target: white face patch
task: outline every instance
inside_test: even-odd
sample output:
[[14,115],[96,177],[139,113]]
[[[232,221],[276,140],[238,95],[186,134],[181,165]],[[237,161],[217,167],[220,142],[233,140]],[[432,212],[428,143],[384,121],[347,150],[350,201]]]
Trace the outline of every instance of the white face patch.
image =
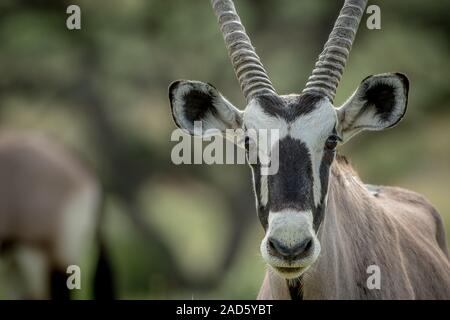
[[[314,203],[317,207],[321,198],[320,166],[322,160],[324,147],[326,139],[331,135],[337,122],[337,115],[335,109],[327,99],[322,99],[311,112],[300,116],[292,123],[288,123],[285,119],[272,115],[266,113],[256,100],[251,101],[246,110],[244,117],[244,124],[247,129],[279,129],[279,134],[278,141],[271,141],[271,149],[280,140],[288,136],[304,143],[308,150],[311,160],[313,176],[313,193]],[[261,175],[261,203],[266,206],[268,199],[268,189],[266,176]],[[266,156],[270,156],[269,150],[259,150],[259,152],[265,152]]]
[[[260,248],[262,256],[266,262],[285,278],[295,278],[306,271],[315,261],[319,256],[321,248],[320,243],[313,228],[313,215],[311,211],[299,212],[291,210],[285,210],[278,212],[269,212],[269,226]],[[307,254],[296,260],[288,262],[275,256],[270,252],[268,243],[270,239],[275,239],[286,247],[294,247],[307,239],[311,239],[312,243],[311,247]],[[296,272],[285,272],[277,268],[291,268]]]
[[[281,139],[288,134],[288,126],[287,122],[283,119],[278,117],[267,114],[264,110],[254,98],[248,105],[244,114],[243,121],[247,129],[253,129],[257,130],[262,129],[266,129],[270,130],[275,129],[279,131],[279,139]],[[277,141],[271,141],[273,146]]]
[[268,176],[264,174],[263,173],[261,168],[261,173],[260,177],[261,180],[260,185],[261,183],[260,192],[261,204],[264,206],[266,206],[268,202]]
[[268,234],[282,240],[285,245],[295,245],[299,238],[304,238],[314,233],[313,228],[313,216],[311,211],[298,212],[296,211],[287,209],[279,212],[270,212],[269,217],[269,223]]

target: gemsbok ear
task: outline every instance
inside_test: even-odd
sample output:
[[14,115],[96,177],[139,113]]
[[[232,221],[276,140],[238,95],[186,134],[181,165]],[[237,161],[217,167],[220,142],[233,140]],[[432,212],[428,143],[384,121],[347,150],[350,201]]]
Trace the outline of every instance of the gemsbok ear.
[[[242,119],[242,112],[235,107],[222,96],[218,90],[211,85],[197,81],[179,80],[172,83],[169,87],[169,96],[173,118],[177,126],[192,135],[203,136],[215,130],[223,133],[227,129],[237,129],[241,127]],[[201,128],[193,125],[201,123]]]
[[388,73],[386,74],[372,75],[363,80],[360,85],[350,98],[337,110],[339,123],[338,130],[344,143],[353,136],[363,130],[382,130],[396,125],[402,118],[406,112],[408,96],[409,84],[408,78],[404,74],[398,73]]

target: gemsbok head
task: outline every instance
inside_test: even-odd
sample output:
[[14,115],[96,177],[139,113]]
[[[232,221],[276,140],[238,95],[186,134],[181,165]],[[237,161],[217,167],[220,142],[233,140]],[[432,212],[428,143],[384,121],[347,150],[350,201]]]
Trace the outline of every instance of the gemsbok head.
[[[379,204],[387,190],[380,187],[366,187],[336,154],[336,147],[363,130],[382,130],[396,125],[404,116],[407,106],[409,83],[407,77],[400,73],[385,73],[366,77],[342,106],[335,107],[333,101],[368,0],[346,0],[327,41],[301,94],[278,95],[243,26],[231,0],[211,0],[212,6],[218,20],[232,64],[247,104],[243,111],[235,107],[212,85],[197,81],[180,80],[170,84],[169,93],[173,118],[177,126],[190,134],[201,136],[211,129],[223,132],[227,129],[241,129],[248,154],[257,141],[247,131],[263,129],[278,130],[277,138],[262,147],[258,145],[257,155],[278,162],[278,171],[272,174],[263,173],[260,162],[251,163],[258,215],[265,232],[261,245],[261,254],[270,267],[260,297],[265,298],[290,297],[285,293],[291,291],[291,296],[332,298],[391,297],[418,297],[409,286],[399,274],[397,284],[402,290],[388,289],[371,292],[365,286],[366,268],[373,263],[381,267],[392,264],[380,250],[390,250],[398,243],[383,234],[392,229],[384,217],[389,206],[395,211],[405,211],[396,203]],[[434,211],[430,214],[435,230],[441,230],[442,226]],[[439,266],[449,275],[448,259],[442,258]],[[439,245],[445,249],[445,241],[432,234],[433,239],[438,238]],[[369,255],[362,266],[362,254]],[[202,131],[197,129],[196,122],[200,122]],[[449,293],[448,287],[439,292]],[[411,200],[405,195],[403,203]],[[367,242],[373,238],[372,247]],[[450,276],[444,282],[448,285]]]

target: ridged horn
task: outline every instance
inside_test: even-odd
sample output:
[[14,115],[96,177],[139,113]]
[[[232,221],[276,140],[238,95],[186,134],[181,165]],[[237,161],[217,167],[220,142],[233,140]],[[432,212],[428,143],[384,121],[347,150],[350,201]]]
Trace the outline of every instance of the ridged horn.
[[304,92],[313,92],[328,97],[333,103],[337,88],[341,79],[359,25],[367,4],[368,0],[346,0],[336,21],[333,29],[329,36],[328,41],[325,43],[324,48],[319,57],[303,91]]
[[250,40],[231,0],[211,0],[212,7],[217,17],[220,29],[223,34],[224,39],[234,70],[244,96],[248,102],[255,96],[263,94],[276,94],[275,90]]

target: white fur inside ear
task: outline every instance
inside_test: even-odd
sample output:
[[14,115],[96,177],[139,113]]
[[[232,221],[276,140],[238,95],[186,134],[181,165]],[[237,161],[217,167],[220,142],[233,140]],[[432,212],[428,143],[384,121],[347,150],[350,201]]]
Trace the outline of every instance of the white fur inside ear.
[[[400,76],[393,74],[379,74],[371,77],[365,80],[345,103],[337,110],[338,114],[339,124],[338,129],[341,136],[345,142],[355,134],[363,130],[382,130],[396,124],[403,116],[405,112],[407,100],[407,93],[405,89],[405,85]],[[381,85],[386,85],[392,88],[394,99],[394,104],[387,119],[383,119],[379,114],[374,106],[366,108],[367,101],[364,96],[368,90]]]
[[[214,88],[210,85],[199,81],[186,81],[177,85],[172,92],[171,99],[173,116],[178,126],[192,135],[202,136],[216,134],[218,131],[223,133],[227,129],[235,129],[240,127],[242,116],[242,112],[235,107]],[[196,107],[191,105],[186,104],[185,97],[193,91],[197,91],[203,94],[211,97],[211,109],[206,111],[201,119],[194,121],[186,118],[186,109]]]

